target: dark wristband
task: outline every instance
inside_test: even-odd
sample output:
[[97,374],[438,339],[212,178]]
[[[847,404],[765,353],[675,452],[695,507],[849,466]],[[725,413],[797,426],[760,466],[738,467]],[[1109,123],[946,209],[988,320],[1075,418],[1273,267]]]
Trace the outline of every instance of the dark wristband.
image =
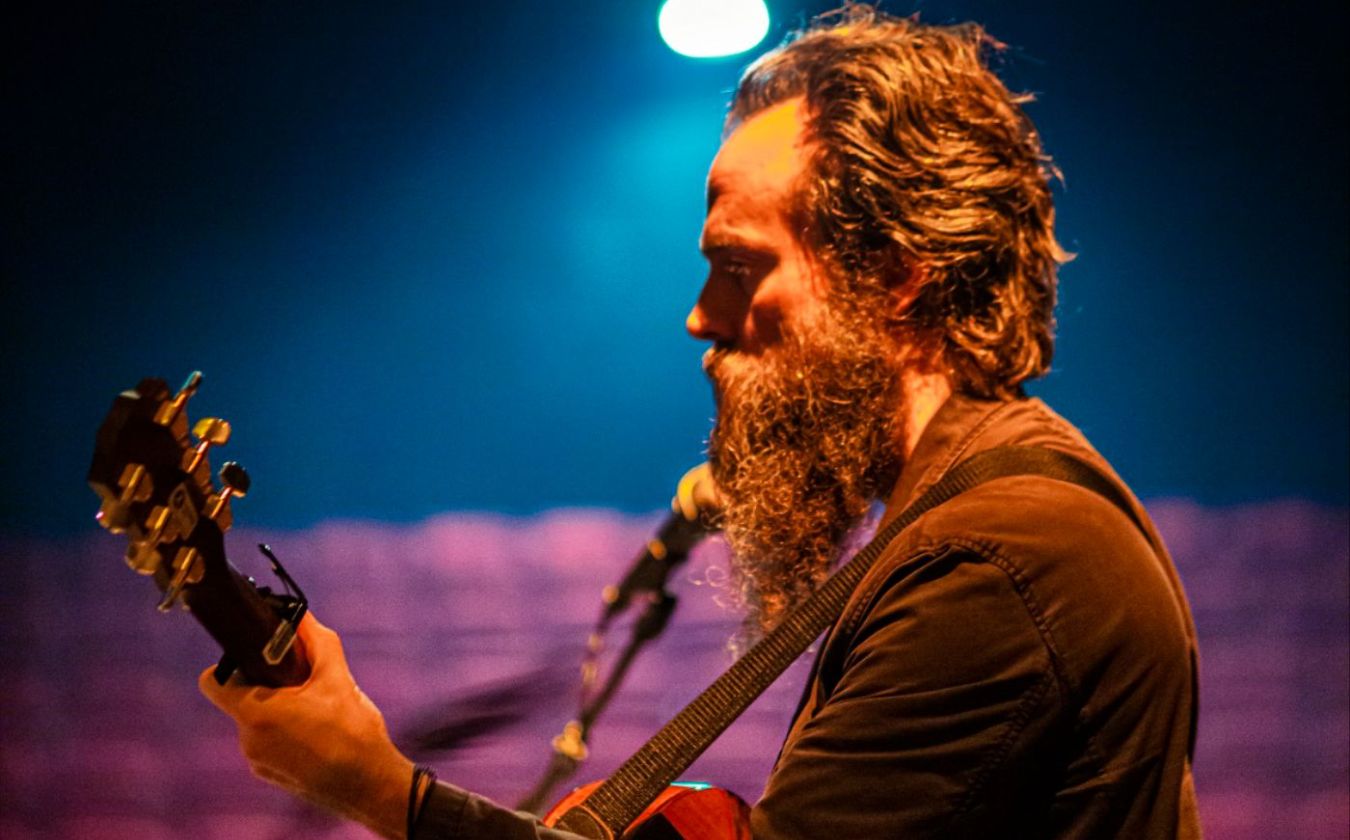
[[431,768],[423,765],[417,765],[413,771],[408,803],[406,836],[408,840],[412,840],[416,824],[426,800],[426,794],[436,783],[437,775]]

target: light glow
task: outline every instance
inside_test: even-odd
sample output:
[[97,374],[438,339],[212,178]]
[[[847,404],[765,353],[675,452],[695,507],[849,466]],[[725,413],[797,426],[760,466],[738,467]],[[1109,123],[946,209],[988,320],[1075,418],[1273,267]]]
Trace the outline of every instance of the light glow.
[[750,49],[760,43],[768,32],[770,20],[768,10],[763,0],[667,0],[659,11],[658,28],[667,45],[677,53],[694,58],[710,58],[734,55]]

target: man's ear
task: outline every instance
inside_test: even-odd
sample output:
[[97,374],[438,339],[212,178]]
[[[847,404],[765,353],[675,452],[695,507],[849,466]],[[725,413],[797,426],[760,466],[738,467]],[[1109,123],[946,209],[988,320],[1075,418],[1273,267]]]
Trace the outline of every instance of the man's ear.
[[915,317],[913,310],[920,297],[935,279],[932,269],[926,264],[914,259],[899,259],[894,271],[886,272],[887,298],[887,317],[891,336],[897,342],[901,364],[922,373],[938,373],[946,369],[942,331],[931,324],[925,324]]
[[893,260],[893,265],[884,275],[888,296],[888,319],[893,323],[899,324],[906,322],[911,309],[922,292],[931,283],[931,275],[927,266],[914,257],[906,255],[897,255]]

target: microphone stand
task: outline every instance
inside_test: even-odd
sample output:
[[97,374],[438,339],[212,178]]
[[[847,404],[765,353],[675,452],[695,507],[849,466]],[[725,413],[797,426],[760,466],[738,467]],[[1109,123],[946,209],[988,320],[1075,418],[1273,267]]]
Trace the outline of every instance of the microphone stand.
[[[669,517],[641,553],[632,568],[617,586],[606,587],[602,594],[604,605],[589,639],[581,668],[580,709],[577,718],[567,723],[561,734],[553,739],[551,760],[538,784],[516,805],[518,810],[539,813],[555,787],[572,776],[588,754],[587,739],[593,725],[621,685],[640,649],[664,632],[678,600],[665,589],[670,572],[685,561],[696,544],[714,530],[718,502],[706,462],[686,472],[679,481]],[[605,682],[593,696],[604,638],[612,620],[638,599],[646,604],[633,626],[630,639],[617,658]]]
[[664,631],[679,599],[662,588],[645,596],[646,605],[634,625],[629,640],[619,655],[599,692],[587,701],[587,693],[597,674],[597,658],[603,644],[603,635],[611,617],[605,612],[589,640],[587,653],[582,666],[582,702],[578,717],[564,726],[563,732],[552,740],[553,754],[543,776],[529,794],[516,805],[518,810],[539,813],[555,788],[573,775],[588,754],[587,738],[594,723],[607,706],[628,672],[639,651]]

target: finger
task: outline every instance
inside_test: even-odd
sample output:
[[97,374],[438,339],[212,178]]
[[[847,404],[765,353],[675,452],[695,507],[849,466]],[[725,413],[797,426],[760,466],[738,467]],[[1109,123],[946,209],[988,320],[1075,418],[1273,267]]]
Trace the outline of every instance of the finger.
[[297,631],[302,638],[312,641],[326,640],[325,644],[336,643],[340,650],[340,640],[337,633],[319,620],[312,611],[307,611],[303,617]]
[[320,622],[312,612],[307,612],[303,617],[297,631],[304,652],[312,667],[311,681],[323,675],[334,672],[345,673],[349,671],[341,640],[337,633]]
[[202,694],[215,706],[238,721],[251,717],[255,706],[277,694],[290,695],[321,679],[342,679],[344,683],[355,684],[349,672],[340,638],[335,632],[318,621],[312,614],[307,612],[296,630],[302,649],[311,666],[311,675],[304,685],[270,689],[238,683],[238,677],[221,686],[214,678],[215,667],[208,667],[199,675],[198,686]]

